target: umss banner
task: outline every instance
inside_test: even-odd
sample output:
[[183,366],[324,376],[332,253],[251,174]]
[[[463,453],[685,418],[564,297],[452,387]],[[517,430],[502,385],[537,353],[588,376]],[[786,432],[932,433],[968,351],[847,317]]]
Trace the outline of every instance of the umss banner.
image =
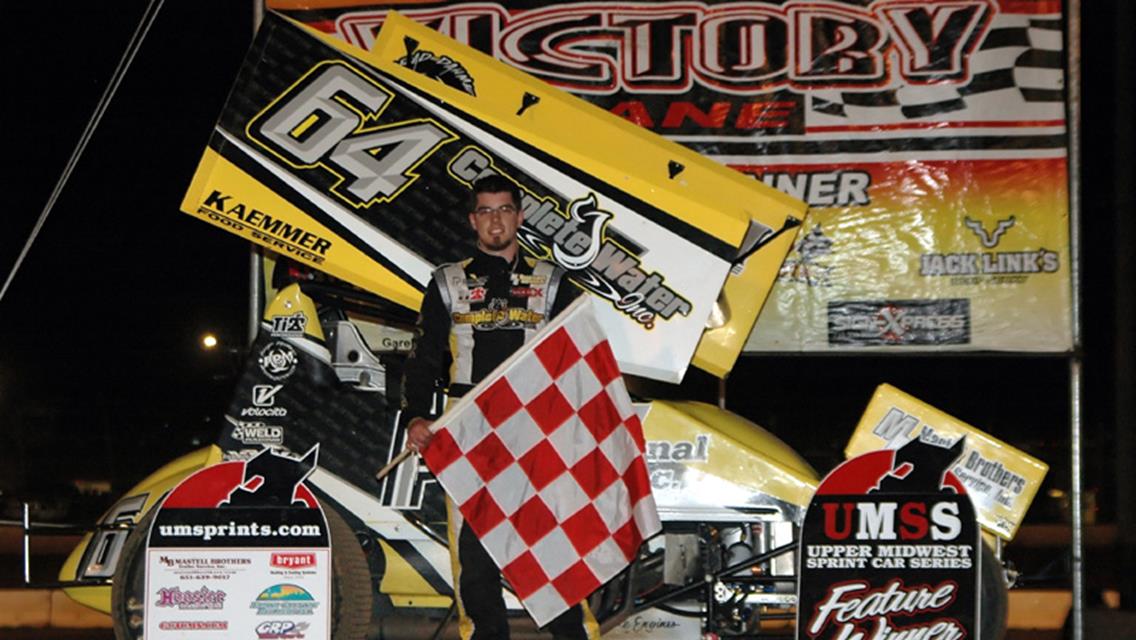
[[727,277],[752,279],[733,311],[748,322],[712,359],[717,369],[728,371],[793,240],[804,204],[528,77],[409,20],[390,18],[370,53],[272,14],[264,21],[181,207],[184,211],[414,310],[435,265],[462,259],[475,251],[465,200],[473,181],[490,173],[505,176],[521,188],[524,222],[518,237],[529,254],[562,264],[575,284],[604,300],[599,316],[623,371],[677,382],[695,353]]
[[616,114],[809,203],[811,213],[746,346],[746,350],[966,350],[1065,351],[1071,344],[1067,171],[1061,3],[1055,0],[846,1],[664,2],[392,2],[363,6],[356,2],[271,0],[268,5],[357,46],[370,49],[390,8]]
[[947,469],[963,450],[963,439],[949,448],[916,440],[897,450],[874,451],[842,463],[822,481],[808,507],[802,526],[798,576],[797,640],[834,640],[919,638],[953,640],[983,637],[978,578],[981,574],[982,544],[972,505],[961,484]]

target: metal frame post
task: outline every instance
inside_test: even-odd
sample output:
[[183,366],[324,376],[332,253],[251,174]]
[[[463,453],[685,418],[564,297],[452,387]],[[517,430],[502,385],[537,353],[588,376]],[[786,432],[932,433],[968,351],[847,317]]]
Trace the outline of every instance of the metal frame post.
[[[261,253],[255,245],[250,245],[248,250],[249,272],[248,278],[249,288],[249,293],[247,325],[247,344],[251,345],[255,340],[258,332],[262,310],[264,293],[263,288],[263,263],[261,257]],[[253,38],[263,19],[264,15],[264,0],[252,0],[252,32]]]
[[1070,430],[1071,555],[1072,607],[1071,634],[1072,640],[1084,640],[1084,577],[1082,429],[1083,407],[1082,391],[1083,383],[1081,297],[1081,175],[1081,43],[1080,0],[1067,0],[1066,11],[1067,113],[1070,246],[1072,350],[1069,361]]

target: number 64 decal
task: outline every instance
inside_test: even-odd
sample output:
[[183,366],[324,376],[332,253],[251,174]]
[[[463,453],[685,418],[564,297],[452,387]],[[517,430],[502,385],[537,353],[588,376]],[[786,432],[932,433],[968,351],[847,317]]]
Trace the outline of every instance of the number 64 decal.
[[250,121],[246,131],[249,137],[293,168],[304,169],[322,167],[338,178],[330,191],[357,208],[390,201],[418,177],[412,170],[444,144],[456,139],[455,135],[431,119],[423,118],[382,125],[374,124],[395,95],[361,72],[342,62],[331,61],[318,64]]

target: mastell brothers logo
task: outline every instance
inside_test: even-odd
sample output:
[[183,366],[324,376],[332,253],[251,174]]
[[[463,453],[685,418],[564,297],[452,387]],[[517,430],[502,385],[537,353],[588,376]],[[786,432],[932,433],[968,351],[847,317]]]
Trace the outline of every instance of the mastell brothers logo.
[[315,553],[284,553],[276,552],[271,555],[270,562],[271,566],[279,568],[290,569],[298,569],[314,567],[317,561]]

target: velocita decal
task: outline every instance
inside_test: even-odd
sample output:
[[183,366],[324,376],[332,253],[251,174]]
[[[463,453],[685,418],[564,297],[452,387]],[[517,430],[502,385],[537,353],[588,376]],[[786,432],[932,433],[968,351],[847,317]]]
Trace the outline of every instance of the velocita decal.
[[[304,481],[317,468],[318,444],[301,457],[266,449],[246,460],[227,462],[202,469],[179,484],[159,507],[149,534],[145,583],[145,638],[181,638],[184,631],[192,629],[194,638],[327,638],[330,631],[330,551],[328,527],[319,503]],[[284,630],[293,635],[278,635]]]
[[949,470],[963,450],[963,438],[948,447],[916,439],[899,449],[870,452],[842,463],[823,480],[810,504],[803,524],[799,569],[798,639],[883,640],[902,638],[928,638],[950,640],[979,637],[979,587],[981,543],[974,509],[960,482]]

